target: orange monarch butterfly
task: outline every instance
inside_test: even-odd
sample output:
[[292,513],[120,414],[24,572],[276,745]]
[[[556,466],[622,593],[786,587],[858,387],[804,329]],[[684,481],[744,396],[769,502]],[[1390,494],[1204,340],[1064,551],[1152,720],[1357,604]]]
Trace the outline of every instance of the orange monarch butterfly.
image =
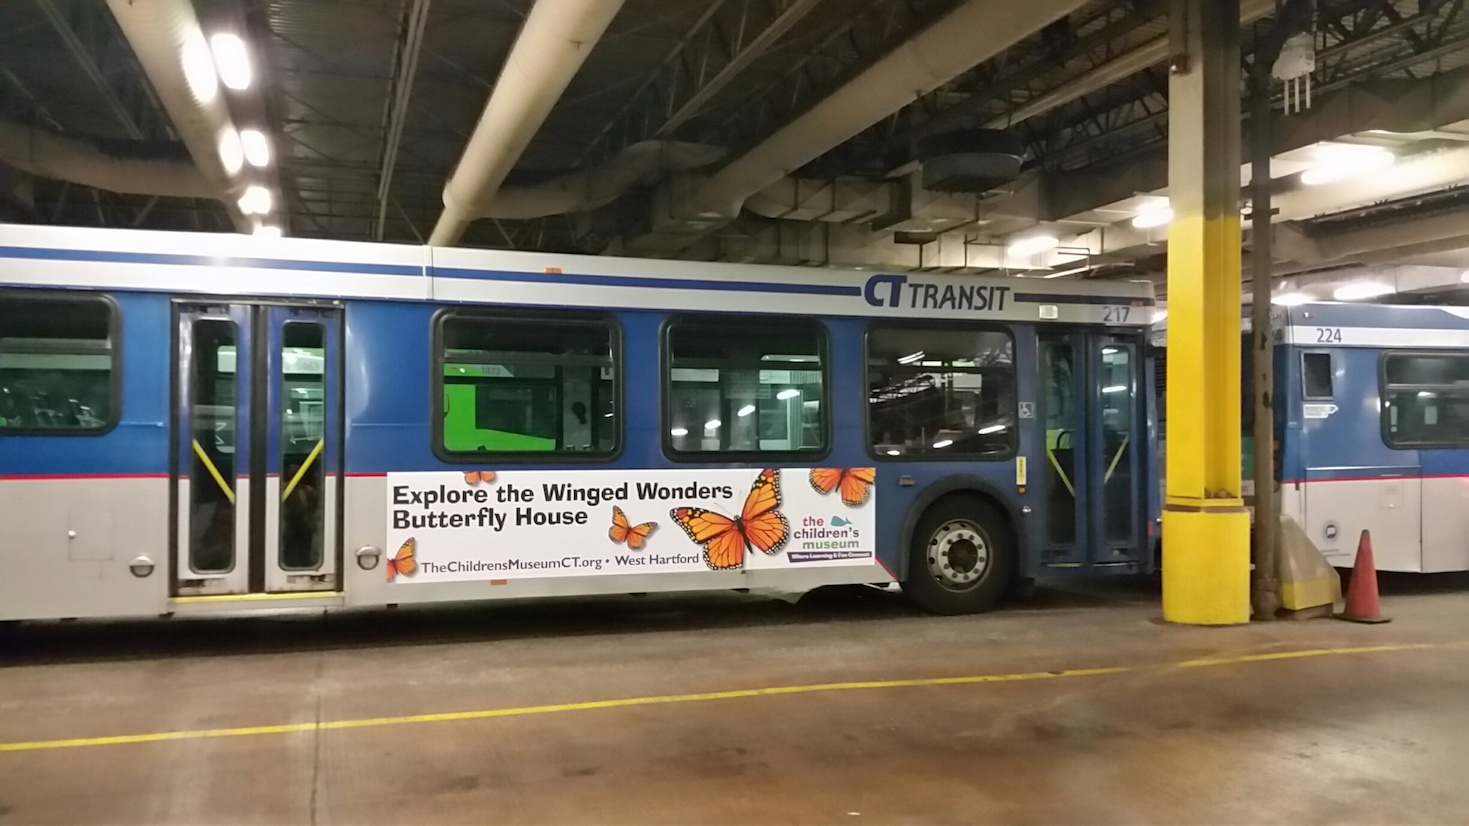
[[470,485],[475,485],[481,483],[488,484],[494,482],[497,474],[493,471],[483,470],[481,471],[468,471],[464,473],[465,482]]
[[868,501],[875,478],[875,468],[855,468],[849,469],[817,468],[811,470],[809,477],[811,485],[818,493],[827,494],[839,487],[841,500],[848,506],[857,507]]
[[416,573],[417,565],[415,558],[416,543],[414,538],[408,538],[400,547],[395,556],[387,560],[386,571],[387,581],[392,582],[398,574],[406,577],[411,577]]
[[608,532],[609,538],[615,543],[625,543],[630,550],[639,550],[644,547],[647,539],[658,527],[657,522],[645,522],[635,526],[631,524],[623,511],[618,506],[613,505],[612,524]]
[[705,562],[711,570],[723,570],[741,567],[747,548],[754,548],[771,555],[779,552],[789,538],[789,522],[777,509],[782,504],[779,481],[776,469],[764,469],[754,482],[738,517],[730,518],[698,507],[683,507],[672,510],[671,515],[693,541],[703,545]]

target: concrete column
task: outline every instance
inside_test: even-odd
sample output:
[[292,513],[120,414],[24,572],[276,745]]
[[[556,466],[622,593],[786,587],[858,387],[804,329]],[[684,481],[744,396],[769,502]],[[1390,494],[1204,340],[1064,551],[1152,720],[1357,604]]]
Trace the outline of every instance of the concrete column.
[[1168,431],[1163,529],[1163,600],[1165,620],[1204,625],[1246,623],[1250,615],[1249,541],[1250,521],[1241,496],[1240,227],[1240,89],[1239,0],[1172,0],[1170,12],[1171,69],[1169,127],[1169,198],[1175,217],[1169,229],[1168,271],[1169,341],[1167,388]]

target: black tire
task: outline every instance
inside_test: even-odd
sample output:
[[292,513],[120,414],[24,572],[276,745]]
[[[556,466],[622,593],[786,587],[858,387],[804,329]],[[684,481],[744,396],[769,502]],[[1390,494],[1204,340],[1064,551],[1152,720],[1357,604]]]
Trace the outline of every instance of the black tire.
[[929,508],[918,522],[911,541],[907,579],[903,584],[904,593],[922,609],[936,614],[951,615],[979,613],[993,609],[1005,595],[1014,580],[1017,567],[1016,543],[1008,522],[997,508],[985,501],[973,496],[951,496],[942,499]]

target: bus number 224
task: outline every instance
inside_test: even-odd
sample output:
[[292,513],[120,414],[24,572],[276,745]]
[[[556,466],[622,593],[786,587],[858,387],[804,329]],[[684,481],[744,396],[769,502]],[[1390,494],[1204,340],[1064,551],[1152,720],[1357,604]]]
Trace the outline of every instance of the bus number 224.
[[1317,336],[1316,343],[1342,343],[1342,333],[1340,328],[1315,328]]

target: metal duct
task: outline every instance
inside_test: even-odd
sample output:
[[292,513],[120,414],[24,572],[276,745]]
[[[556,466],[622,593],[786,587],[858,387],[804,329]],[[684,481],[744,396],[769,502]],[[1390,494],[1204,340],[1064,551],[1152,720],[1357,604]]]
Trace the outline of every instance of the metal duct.
[[692,143],[651,140],[630,145],[605,165],[589,170],[577,170],[536,185],[503,188],[474,218],[526,219],[592,210],[612,202],[634,186],[653,182],[669,173],[693,170],[715,163],[725,155],[725,148]]
[[537,0],[525,21],[460,162],[444,188],[444,209],[428,243],[439,247],[456,243],[475,216],[485,214],[493,203],[496,192],[622,5],[624,0]]
[[176,161],[117,158],[109,155],[89,144],[54,133],[0,121],[0,161],[32,175],[65,181],[109,192],[153,196],[212,199],[220,197],[221,191],[206,179],[195,165]]
[[[224,166],[219,153],[220,137],[235,129],[225,105],[208,46],[190,0],[107,0],[109,7],[133,49],[171,121],[202,176],[212,189],[209,196],[222,200],[236,228],[243,232],[251,231],[254,225],[238,209],[236,200],[246,186],[244,179],[233,179]],[[195,83],[188,82],[192,73]]]
[[969,0],[910,40],[900,46],[716,174],[692,192],[690,206],[695,216],[729,216],[736,214],[742,201],[927,93],[1085,4],[1085,0]]

